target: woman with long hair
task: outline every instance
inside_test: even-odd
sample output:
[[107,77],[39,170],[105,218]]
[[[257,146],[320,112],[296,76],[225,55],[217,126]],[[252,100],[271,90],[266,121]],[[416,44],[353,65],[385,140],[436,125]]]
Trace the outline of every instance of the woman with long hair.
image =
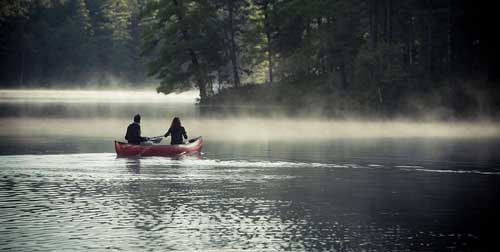
[[188,138],[187,134],[184,128],[185,127],[182,127],[180,119],[178,117],[174,117],[172,121],[171,125],[167,132],[165,133],[164,137],[169,137],[167,136],[171,135],[171,144],[174,145],[183,144],[183,136],[185,140],[186,139]]

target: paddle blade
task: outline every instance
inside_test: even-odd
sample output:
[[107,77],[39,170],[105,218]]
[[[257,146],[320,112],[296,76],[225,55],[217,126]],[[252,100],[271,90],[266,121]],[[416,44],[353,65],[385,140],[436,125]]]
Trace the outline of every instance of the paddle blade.
[[157,138],[152,138],[148,141],[150,141],[156,144],[160,143],[162,141],[163,137],[155,137]]

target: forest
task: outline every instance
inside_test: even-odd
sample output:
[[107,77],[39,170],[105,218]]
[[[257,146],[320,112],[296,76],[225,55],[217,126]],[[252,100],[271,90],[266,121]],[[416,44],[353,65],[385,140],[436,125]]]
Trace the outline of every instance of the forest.
[[83,87],[91,83],[93,87],[108,86],[113,82],[124,82],[128,84],[141,85],[147,80],[146,58],[141,59],[139,17],[142,1],[87,0],[2,0],[2,5],[0,11],[0,31],[2,35],[0,39],[0,86],[7,87]]
[[157,92],[168,93],[199,89],[201,104],[206,106],[237,105],[286,108],[291,113],[316,111],[322,115],[344,117],[350,115],[374,117],[383,116],[410,116],[424,117],[430,114],[440,119],[489,117],[498,119],[500,104],[498,52],[493,4],[453,0],[162,0],[3,0],[0,12],[0,86],[9,88],[22,87],[81,87],[89,84],[105,88],[115,82],[137,88],[157,82]]

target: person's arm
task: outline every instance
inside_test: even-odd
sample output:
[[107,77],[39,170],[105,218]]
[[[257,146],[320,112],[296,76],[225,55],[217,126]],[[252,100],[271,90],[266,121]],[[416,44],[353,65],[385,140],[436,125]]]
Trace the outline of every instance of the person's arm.
[[129,140],[130,136],[130,127],[127,127],[127,129],[125,137],[126,140]]
[[171,134],[170,129],[165,133],[164,137],[167,137]]
[[189,139],[188,138],[187,134],[184,128],[183,129],[183,135],[185,139]]

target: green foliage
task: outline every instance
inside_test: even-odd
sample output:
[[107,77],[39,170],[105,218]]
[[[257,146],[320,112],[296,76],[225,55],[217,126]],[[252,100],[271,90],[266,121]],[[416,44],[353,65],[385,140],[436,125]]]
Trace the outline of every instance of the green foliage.
[[[81,83],[95,78],[98,82],[107,83],[107,74],[134,82],[145,81],[147,72],[160,80],[159,92],[168,93],[198,88],[201,100],[213,102],[229,87],[243,100],[245,90],[254,95],[257,103],[276,102],[288,105],[294,103],[304,106],[312,104],[325,110],[336,111],[354,107],[363,112],[386,114],[394,107],[401,107],[409,97],[423,96],[436,90],[452,90],[451,79],[480,75],[484,66],[495,60],[484,48],[489,33],[479,33],[475,30],[463,31],[461,27],[471,27],[471,17],[477,17],[477,11],[466,8],[469,4],[462,1],[437,0],[433,1],[357,0],[35,0],[4,0],[0,8],[0,32],[7,35],[0,37],[0,83],[18,83],[22,85],[31,81]],[[256,89],[243,86],[255,84],[268,84]],[[454,92],[438,91],[439,94],[452,96]],[[491,90],[493,85],[486,85],[479,88]],[[499,71],[488,70],[490,75]],[[464,15],[469,10],[474,14]]]
[[[456,25],[464,21],[461,14],[465,5],[456,1],[423,1],[361,0],[334,0],[330,1],[318,0],[254,0],[250,22],[256,27],[246,41],[250,41],[261,51],[240,51],[242,58],[257,58],[261,67],[267,65],[272,70],[276,84],[272,87],[262,87],[260,92],[249,91],[252,95],[247,96],[236,89],[217,95],[209,101],[216,104],[218,98],[224,101],[238,99],[245,103],[251,103],[253,98],[258,103],[280,103],[286,106],[313,106],[329,111],[347,110],[352,109],[366,113],[381,115],[391,114],[398,109],[410,111],[414,105],[410,101],[415,97],[425,97],[427,93],[433,93],[439,96],[451,96],[452,92],[440,91],[449,78],[459,74],[457,66],[474,65],[467,60],[476,57],[457,49],[465,47],[458,42],[461,34]],[[458,104],[467,103],[465,98],[455,104],[450,101],[448,105],[460,110],[465,110]],[[467,50],[476,50],[469,45]],[[258,38],[254,42],[251,37]]]
[[380,82],[386,84],[388,84],[400,81],[404,81],[408,76],[404,69],[404,51],[402,46],[398,44],[383,44],[374,49],[371,49],[364,47],[360,50],[356,58],[356,65],[360,71],[364,70],[372,74],[373,81]]
[[0,5],[0,25],[8,18],[19,16],[26,14],[28,5],[28,1],[12,0],[2,0],[1,4]]
[[141,25],[143,29],[142,40],[143,53],[154,57],[150,64],[150,74],[158,77],[162,81],[158,91],[166,93],[180,91],[195,87],[199,87],[202,98],[214,90],[209,90],[203,93],[205,86],[211,87],[215,84],[219,86],[231,81],[236,86],[239,82],[242,74],[249,76],[259,68],[264,60],[262,26],[258,21],[261,17],[256,7],[251,3],[245,0],[232,1],[224,0],[214,0],[210,1],[202,0],[172,0],[170,1],[150,1],[143,12]]
[[103,2],[101,6],[101,10],[104,20],[105,20],[101,27],[102,29],[111,34],[111,38],[114,43],[117,44],[125,43],[131,40],[131,36],[129,28],[131,24],[132,12],[128,0],[108,0]]
[[213,77],[209,74],[220,64],[219,54],[222,49],[218,41],[219,29],[216,22],[215,9],[204,1],[180,1],[163,1],[159,2],[153,1],[149,2],[143,14],[143,21],[141,25],[144,31],[142,36],[144,53],[153,55],[154,59],[150,64],[150,74],[155,75],[161,79],[161,85],[157,91],[167,93],[185,90],[194,87],[196,83],[202,85]]
[[127,82],[143,82],[146,77],[144,64],[139,57],[138,23],[137,16],[141,0],[43,0],[41,1],[17,1],[23,10],[18,11],[19,16],[6,18],[0,27],[3,33],[10,35],[0,40],[0,52],[2,59],[0,70],[0,80],[2,84],[32,85],[58,85],[63,82],[69,85],[82,85],[86,84],[111,85],[111,76]]

